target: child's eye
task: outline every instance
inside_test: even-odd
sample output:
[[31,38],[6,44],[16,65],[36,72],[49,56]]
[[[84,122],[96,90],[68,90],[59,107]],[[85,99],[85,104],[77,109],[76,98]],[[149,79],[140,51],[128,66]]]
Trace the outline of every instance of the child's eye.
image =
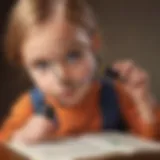
[[81,52],[75,51],[71,52],[67,55],[67,60],[69,63],[73,63],[80,59],[82,56]]
[[50,63],[46,61],[38,61],[35,65],[35,67],[39,69],[43,69],[43,70],[49,67]]

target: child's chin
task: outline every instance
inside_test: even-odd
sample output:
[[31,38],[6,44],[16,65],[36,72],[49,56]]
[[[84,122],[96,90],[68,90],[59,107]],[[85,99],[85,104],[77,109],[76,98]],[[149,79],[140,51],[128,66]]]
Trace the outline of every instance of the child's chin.
[[81,97],[75,97],[77,96],[73,97],[75,96],[71,97],[68,97],[64,98],[64,96],[61,100],[60,98],[60,101],[63,105],[67,107],[71,107],[75,106],[80,103],[81,99]]
[[64,106],[69,107],[71,107],[77,105],[79,102],[79,100],[69,99],[62,99],[61,102]]

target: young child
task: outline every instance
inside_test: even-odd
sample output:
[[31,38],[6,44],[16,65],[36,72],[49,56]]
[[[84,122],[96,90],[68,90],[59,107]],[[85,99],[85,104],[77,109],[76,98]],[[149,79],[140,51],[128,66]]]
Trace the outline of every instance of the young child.
[[1,142],[12,141],[26,143],[38,143],[49,140],[66,136],[70,136],[91,132],[97,132],[105,130],[117,130],[122,131],[127,130],[141,137],[152,139],[157,139],[158,135],[156,109],[156,104],[150,91],[149,81],[146,72],[132,61],[127,60],[117,62],[113,65],[113,69],[118,72],[122,80],[114,81],[109,79],[101,82],[96,75],[98,67],[98,63],[96,58],[99,47],[99,39],[96,22],[93,14],[89,6],[82,0],[19,0],[14,7],[9,22],[7,33],[7,50],[8,56],[12,62],[24,68],[28,73],[36,88],[29,91],[20,97],[13,107],[9,116],[2,127],[0,133],[0,138]]

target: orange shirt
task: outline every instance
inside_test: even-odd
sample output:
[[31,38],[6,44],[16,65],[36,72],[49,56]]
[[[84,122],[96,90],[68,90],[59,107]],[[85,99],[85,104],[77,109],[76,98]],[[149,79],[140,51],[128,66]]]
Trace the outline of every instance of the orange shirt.
[[[99,83],[95,83],[91,88],[89,92],[85,97],[79,104],[72,107],[63,107],[54,99],[47,99],[48,103],[52,104],[54,110],[58,119],[58,129],[54,134],[57,136],[69,135],[90,132],[102,131],[102,116],[100,110],[99,97],[99,91],[101,87]],[[143,120],[140,114],[138,114],[137,109],[130,97],[126,93],[123,88],[120,84],[116,84],[116,90],[118,98],[120,105],[120,109],[126,123],[130,131],[143,137],[148,138],[155,139],[157,134],[156,126],[153,124],[149,124]],[[9,116],[2,127],[0,133],[0,141],[6,141],[10,139],[15,131],[25,125],[30,118],[34,113],[30,95],[29,93],[26,93],[15,103]]]

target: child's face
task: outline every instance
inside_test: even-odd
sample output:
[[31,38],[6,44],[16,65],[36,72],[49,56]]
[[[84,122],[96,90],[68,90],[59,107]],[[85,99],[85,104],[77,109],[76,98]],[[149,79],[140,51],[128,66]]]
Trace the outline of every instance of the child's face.
[[72,105],[79,102],[84,96],[90,86],[93,77],[95,73],[96,64],[94,54],[93,56],[91,45],[91,41],[85,31],[81,28],[75,27],[63,19],[58,18],[39,26],[32,29],[29,35],[26,39],[22,48],[22,52],[24,64],[27,69],[29,74],[33,80],[33,81],[42,91],[48,95],[52,95],[58,99],[62,103],[68,105]]

